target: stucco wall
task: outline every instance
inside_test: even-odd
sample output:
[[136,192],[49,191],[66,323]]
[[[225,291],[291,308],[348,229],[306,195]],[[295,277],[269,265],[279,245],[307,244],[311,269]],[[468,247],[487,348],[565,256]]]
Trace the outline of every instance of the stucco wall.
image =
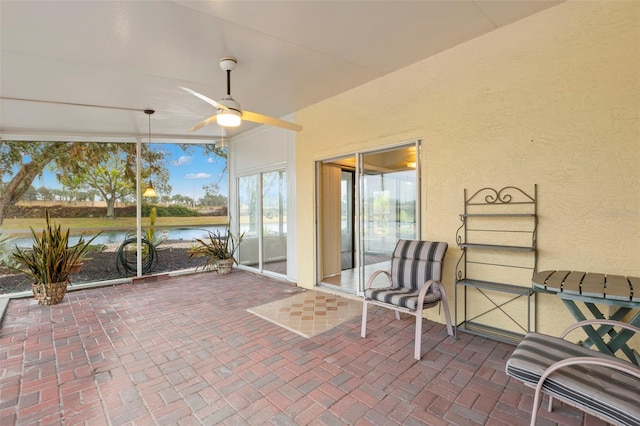
[[[463,190],[514,185],[528,189],[538,183],[539,206],[538,269],[568,269],[640,276],[640,2],[578,1],[564,3],[296,113],[296,119],[305,128],[296,138],[297,254],[298,284],[310,288],[315,284],[314,195],[314,160],[417,138],[423,139],[422,238],[448,241],[450,245],[443,280],[452,299],[455,264],[460,254],[455,244],[455,235],[463,205]],[[554,297],[539,297],[539,331],[556,332],[572,319]]]

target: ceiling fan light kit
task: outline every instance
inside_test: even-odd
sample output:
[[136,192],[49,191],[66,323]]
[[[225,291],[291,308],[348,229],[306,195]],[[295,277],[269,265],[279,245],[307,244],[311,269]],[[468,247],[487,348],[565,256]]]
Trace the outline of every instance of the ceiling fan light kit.
[[227,73],[227,92],[225,97],[218,102],[215,101],[202,94],[188,88],[180,87],[183,90],[197,97],[211,105],[216,107],[217,111],[215,115],[204,120],[194,126],[190,131],[195,131],[209,124],[215,120],[218,125],[225,127],[236,127],[240,125],[243,120],[262,124],[266,124],[296,131],[301,131],[303,126],[283,120],[248,111],[242,111],[239,104],[231,97],[230,78],[231,72],[237,64],[237,59],[233,57],[222,57],[219,62],[221,69]]
[[241,116],[239,112],[231,110],[226,111],[221,109],[217,112],[216,119],[217,123],[221,126],[226,127],[238,127],[241,123]]
[[219,102],[222,105],[227,108],[218,108],[216,115],[216,120],[219,125],[227,127],[237,127],[241,124],[242,116],[240,105],[232,98],[229,95]]

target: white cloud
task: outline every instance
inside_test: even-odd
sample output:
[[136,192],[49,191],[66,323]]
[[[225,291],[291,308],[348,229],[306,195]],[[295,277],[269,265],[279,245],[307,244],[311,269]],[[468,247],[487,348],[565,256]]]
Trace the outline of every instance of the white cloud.
[[212,157],[208,157],[207,159],[207,163],[214,163],[215,161],[216,160]]
[[171,165],[178,166],[187,165],[191,163],[191,157],[189,156],[180,156],[178,159],[170,162]]
[[185,175],[185,178],[188,179],[207,179],[211,177],[213,175],[209,173],[200,172],[202,173],[190,173]]

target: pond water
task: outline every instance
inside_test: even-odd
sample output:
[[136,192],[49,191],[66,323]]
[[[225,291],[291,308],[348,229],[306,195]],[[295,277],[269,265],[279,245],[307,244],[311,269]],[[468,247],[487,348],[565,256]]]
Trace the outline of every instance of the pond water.
[[[205,238],[209,236],[207,231],[214,232],[220,232],[223,236],[226,232],[226,225],[212,226],[197,228],[178,228],[166,230],[158,229],[157,232],[168,232],[168,240],[185,241],[193,241],[194,238]],[[107,244],[122,243],[127,235],[127,231],[103,231],[91,244]],[[21,237],[16,239],[15,244],[21,247],[32,247],[32,237]],[[71,235],[69,241],[70,244],[76,244],[80,237]],[[87,240],[94,234],[89,234],[83,237]]]

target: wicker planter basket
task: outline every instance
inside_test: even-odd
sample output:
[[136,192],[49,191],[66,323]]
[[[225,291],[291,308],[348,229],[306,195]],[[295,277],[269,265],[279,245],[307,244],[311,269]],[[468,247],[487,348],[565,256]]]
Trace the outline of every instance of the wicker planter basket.
[[230,259],[226,259],[218,260],[217,265],[217,272],[220,274],[227,274],[231,272],[234,261],[233,257]]
[[63,299],[66,292],[69,281],[47,284],[39,283],[32,283],[32,289],[34,296],[38,302],[38,304],[45,305],[50,305],[59,304]]

